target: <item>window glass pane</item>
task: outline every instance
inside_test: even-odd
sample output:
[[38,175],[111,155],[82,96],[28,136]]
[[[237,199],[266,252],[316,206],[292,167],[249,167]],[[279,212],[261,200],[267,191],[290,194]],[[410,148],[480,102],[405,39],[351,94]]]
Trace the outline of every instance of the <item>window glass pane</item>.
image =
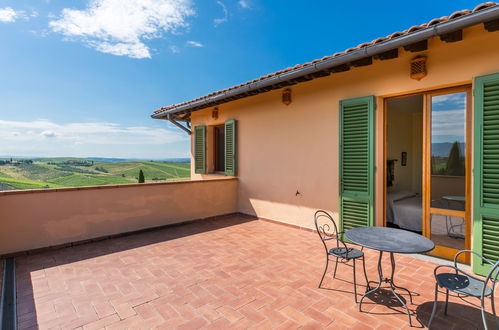
[[451,248],[459,250],[465,249],[465,241],[466,225],[464,217],[449,216],[447,215],[431,214],[431,240],[437,245]]
[[216,153],[215,158],[215,171],[220,172],[226,171],[225,170],[225,131],[224,126],[216,126],[215,129],[215,145],[216,143],[215,150]]
[[431,97],[431,207],[445,209],[460,210],[465,211],[465,193],[466,183],[465,176],[466,170],[465,166],[466,134],[466,92],[457,93],[435,96]]

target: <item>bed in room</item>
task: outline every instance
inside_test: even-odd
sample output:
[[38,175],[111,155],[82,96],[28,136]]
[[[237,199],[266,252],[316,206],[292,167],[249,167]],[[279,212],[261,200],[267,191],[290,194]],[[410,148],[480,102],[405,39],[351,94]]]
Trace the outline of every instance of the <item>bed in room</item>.
[[393,192],[387,194],[387,213],[386,211],[387,222],[396,225],[401,228],[417,232],[422,232],[422,198],[420,194],[409,192]]

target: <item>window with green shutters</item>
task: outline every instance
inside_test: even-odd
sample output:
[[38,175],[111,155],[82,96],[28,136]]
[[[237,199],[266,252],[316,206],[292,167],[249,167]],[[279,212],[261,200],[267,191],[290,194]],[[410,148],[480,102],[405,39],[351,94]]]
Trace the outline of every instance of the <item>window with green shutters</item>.
[[196,126],[194,132],[194,152],[195,174],[206,174],[206,126],[202,125],[200,126]]
[[[493,262],[499,261],[499,73],[475,78],[474,85],[474,167],[473,171],[474,179],[473,220],[473,250]],[[485,276],[489,268],[479,258],[474,257],[473,266],[475,272]]]
[[343,231],[355,227],[373,225],[374,185],[374,120],[375,100],[374,95],[360,98],[341,101],[340,106],[340,197],[341,227]]
[[230,120],[225,123],[225,175],[232,176],[236,175],[236,120]]

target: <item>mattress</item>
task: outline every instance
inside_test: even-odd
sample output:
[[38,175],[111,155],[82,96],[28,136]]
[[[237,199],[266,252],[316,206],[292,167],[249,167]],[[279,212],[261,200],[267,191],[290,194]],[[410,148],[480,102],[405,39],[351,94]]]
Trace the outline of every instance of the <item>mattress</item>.
[[421,196],[414,193],[406,192],[399,192],[388,194],[387,199],[387,221],[396,225],[404,229],[420,232],[422,231],[422,200]]

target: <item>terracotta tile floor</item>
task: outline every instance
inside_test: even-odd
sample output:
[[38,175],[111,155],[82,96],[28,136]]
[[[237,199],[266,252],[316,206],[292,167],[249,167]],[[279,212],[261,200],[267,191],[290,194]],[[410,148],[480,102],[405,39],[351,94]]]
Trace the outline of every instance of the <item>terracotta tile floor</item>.
[[[86,329],[162,328],[169,329],[275,328],[386,329],[407,327],[407,316],[400,307],[392,304],[376,305],[368,298],[362,308],[367,312],[359,313],[352,291],[351,267],[339,265],[337,279],[332,279],[332,268],[321,290],[317,288],[324,264],[323,248],[316,234],[239,216],[228,216],[215,220],[188,224],[155,231],[17,258],[18,328],[63,329],[81,328]],[[410,305],[414,325],[421,328],[427,324],[432,305],[434,282],[432,273],[434,264],[407,256],[397,255],[396,284],[409,288],[414,294],[414,305]],[[440,308],[435,323],[435,328],[449,329],[453,328],[468,329],[480,327],[479,310],[464,304],[456,298],[450,298],[449,316],[444,317]],[[372,280],[377,276],[375,251],[367,251],[368,274]],[[363,283],[362,276],[358,276],[359,282]]]

